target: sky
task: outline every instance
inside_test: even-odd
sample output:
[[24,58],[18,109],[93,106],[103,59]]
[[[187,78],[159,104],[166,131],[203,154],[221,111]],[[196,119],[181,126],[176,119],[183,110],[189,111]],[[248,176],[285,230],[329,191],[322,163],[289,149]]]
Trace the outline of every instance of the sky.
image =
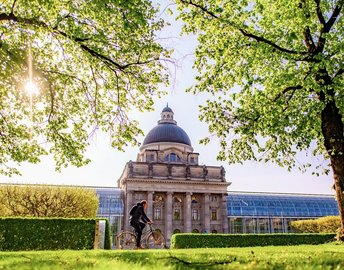
[[[285,168],[281,168],[274,164],[267,164],[250,161],[240,164],[229,164],[217,161],[216,157],[220,148],[216,140],[207,145],[200,145],[199,140],[209,135],[206,123],[200,122],[198,118],[198,105],[204,105],[209,94],[197,94],[185,93],[186,89],[195,84],[194,78],[197,73],[191,68],[194,60],[193,51],[197,43],[195,37],[185,36],[178,36],[181,24],[173,22],[173,25],[162,31],[159,36],[166,46],[173,47],[175,51],[173,55],[176,64],[169,67],[171,75],[171,85],[166,89],[168,94],[160,99],[155,98],[154,111],[142,113],[133,111],[130,118],[138,120],[145,134],[157,125],[162,110],[167,104],[174,110],[174,118],[179,126],[184,129],[189,136],[195,152],[199,153],[199,163],[211,166],[224,166],[226,173],[226,180],[231,183],[227,191],[272,192],[285,193],[320,194],[335,194],[331,188],[333,182],[332,175],[322,175],[318,177],[311,174],[311,171],[302,173],[296,169],[289,172]],[[135,161],[139,151],[138,147],[127,147],[124,153],[111,148],[110,139],[106,134],[97,133],[90,140],[91,144],[86,154],[87,157],[91,158],[92,162],[86,166],[80,168],[70,167],[63,169],[61,173],[55,171],[55,166],[52,156],[42,157],[42,162],[38,164],[23,164],[19,169],[23,175],[10,177],[0,176],[0,183],[62,184],[75,185],[116,187],[117,183],[126,163],[130,160]],[[297,158],[301,161],[305,160],[304,154],[300,153]],[[145,136],[140,136],[139,141],[143,142]],[[164,2],[163,7],[168,5]]]

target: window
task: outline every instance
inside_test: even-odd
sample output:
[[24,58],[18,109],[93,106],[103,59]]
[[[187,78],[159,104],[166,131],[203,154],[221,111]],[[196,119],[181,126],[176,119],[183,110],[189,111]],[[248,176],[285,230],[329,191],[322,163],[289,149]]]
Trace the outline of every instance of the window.
[[283,231],[283,223],[282,219],[278,218],[273,218],[272,221],[272,229],[274,233],[282,233]]
[[197,196],[192,196],[191,199],[191,203],[193,204],[197,204],[198,202],[197,198],[195,197]]
[[173,218],[175,220],[180,220],[180,209],[174,209]]
[[199,218],[199,216],[198,209],[192,209],[192,220],[198,220]]
[[163,195],[155,195],[153,199],[154,202],[163,202],[164,200],[165,199],[161,196]]
[[193,164],[195,163],[195,158],[194,157],[190,157],[190,163]]
[[211,215],[211,220],[217,220],[217,210],[212,210]]
[[247,218],[245,221],[246,233],[256,233],[256,219],[251,218]]
[[170,162],[179,162],[181,161],[180,157],[176,154],[175,153],[171,153],[167,155],[166,154],[165,161]]
[[199,230],[198,229],[194,229],[193,228],[192,233],[199,233]]
[[136,193],[135,196],[135,200],[140,201],[144,199],[144,194],[140,193]]
[[148,157],[148,161],[152,161],[151,162],[155,161],[155,157],[154,154],[149,154]]
[[181,233],[180,229],[175,229],[173,232],[173,234],[180,233]]
[[243,222],[242,218],[230,218],[230,229],[231,233],[243,233]]
[[182,203],[182,199],[178,196],[175,196],[173,200],[175,203]]
[[213,229],[211,232],[214,234],[218,233],[217,232],[217,230]]
[[212,202],[217,202],[217,196],[215,195],[214,195],[210,196],[211,203]]
[[154,220],[161,220],[161,209],[159,208],[155,208],[154,211]]
[[259,219],[258,220],[258,225],[259,233],[269,233],[269,219],[265,219],[261,218]]

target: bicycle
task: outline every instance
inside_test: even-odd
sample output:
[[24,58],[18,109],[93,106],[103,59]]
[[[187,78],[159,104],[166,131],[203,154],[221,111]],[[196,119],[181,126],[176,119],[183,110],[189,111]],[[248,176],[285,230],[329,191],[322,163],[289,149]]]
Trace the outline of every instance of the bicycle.
[[[144,248],[148,248],[159,249],[166,248],[166,243],[164,235],[159,231],[157,230],[153,231],[152,227],[149,223],[148,225],[144,231],[141,238],[141,244]],[[118,249],[134,249],[136,246],[136,235],[134,231],[123,231],[116,236],[115,242]]]

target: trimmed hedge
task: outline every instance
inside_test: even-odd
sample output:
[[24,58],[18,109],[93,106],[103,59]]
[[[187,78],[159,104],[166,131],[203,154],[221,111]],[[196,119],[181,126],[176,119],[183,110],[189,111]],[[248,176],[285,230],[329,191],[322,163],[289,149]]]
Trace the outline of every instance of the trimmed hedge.
[[30,250],[46,250],[69,249],[74,249],[78,250],[85,249],[93,249],[95,230],[95,219],[74,219],[52,218],[0,218],[0,251],[7,251]]
[[340,220],[339,216],[326,216],[317,219],[307,220],[301,220],[293,221],[289,224],[293,230],[297,232],[312,233],[336,233],[341,226],[340,224]]
[[105,234],[105,238],[104,249],[111,249],[112,244],[111,237],[111,231],[110,224],[108,219],[104,219],[106,222]]
[[199,234],[185,233],[183,234],[173,234],[171,240],[171,248],[175,249],[188,248],[214,248],[237,247],[267,246],[290,245],[313,244],[320,244],[333,241],[335,240],[335,234],[264,234]]

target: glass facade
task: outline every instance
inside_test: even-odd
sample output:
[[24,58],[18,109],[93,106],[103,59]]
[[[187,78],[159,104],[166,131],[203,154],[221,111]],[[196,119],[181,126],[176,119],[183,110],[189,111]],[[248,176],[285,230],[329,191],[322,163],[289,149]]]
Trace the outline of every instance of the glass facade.
[[228,193],[227,202],[228,216],[243,217],[241,216],[250,217],[290,217],[315,218],[325,216],[339,215],[337,203],[332,195],[299,195],[290,194],[248,193]]
[[290,225],[291,221],[303,219],[312,219],[324,216],[330,216],[339,215],[337,203],[333,195],[311,195],[289,194],[257,193],[230,192],[227,198],[227,205],[229,224],[229,233],[285,233],[292,232]]
[[97,216],[100,217],[106,218],[110,221],[111,231],[112,235],[114,235],[121,231],[123,222],[123,208],[122,191],[117,188],[110,188],[96,187],[95,190],[97,195],[99,199],[99,206]]

